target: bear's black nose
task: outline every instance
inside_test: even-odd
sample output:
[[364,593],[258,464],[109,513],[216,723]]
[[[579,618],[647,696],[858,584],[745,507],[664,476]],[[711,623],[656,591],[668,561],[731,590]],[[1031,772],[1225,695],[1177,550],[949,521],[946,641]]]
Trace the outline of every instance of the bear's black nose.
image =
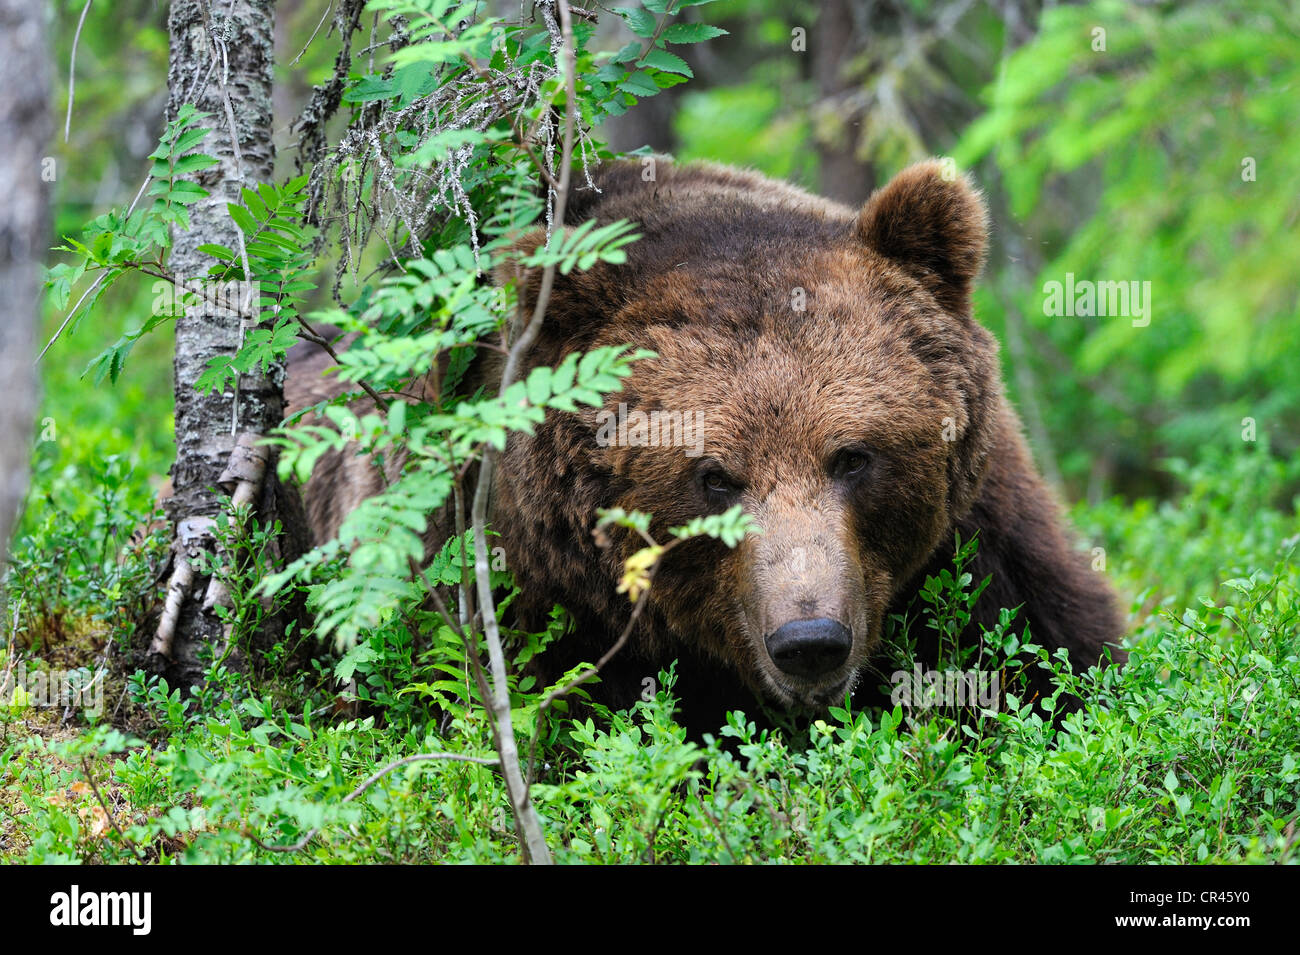
[[780,627],[766,638],[766,646],[775,664],[785,673],[805,678],[813,678],[834,670],[844,663],[852,647],[852,635],[845,626],[828,618],[791,621]]

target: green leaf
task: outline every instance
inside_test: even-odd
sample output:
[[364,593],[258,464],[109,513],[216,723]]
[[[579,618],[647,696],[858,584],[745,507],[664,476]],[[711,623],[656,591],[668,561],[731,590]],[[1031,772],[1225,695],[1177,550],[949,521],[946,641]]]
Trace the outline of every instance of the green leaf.
[[630,30],[635,34],[643,38],[650,38],[654,33],[657,26],[656,18],[646,10],[639,8],[617,7],[612,11],[622,17]]
[[379,76],[366,76],[354,83],[350,89],[345,92],[342,98],[344,102],[355,103],[361,103],[390,98],[396,95],[397,91],[392,82]]
[[359,665],[363,663],[371,662],[380,658],[380,652],[373,647],[369,641],[362,641],[345,653],[335,666],[334,674],[340,683],[346,684],[352,680]]
[[691,44],[705,41],[720,36],[728,35],[728,31],[711,25],[700,23],[679,23],[670,24],[662,33],[662,38],[669,43],[682,44]]
[[227,208],[232,219],[245,235],[254,235],[258,229],[257,223],[244,207],[234,203],[227,203]]
[[[642,45],[637,42],[632,42],[627,44],[611,57],[610,63],[615,64],[634,63],[640,58],[642,50]],[[617,79],[622,73],[618,73],[610,79]]]
[[171,172],[172,177],[178,177],[219,164],[220,160],[216,157],[195,153],[177,158],[172,165]]
[[694,75],[688,64],[680,57],[675,54],[662,49],[655,48],[648,51],[641,61],[644,65],[689,77],[693,77]]
[[679,74],[665,71],[657,71],[653,75],[656,86],[662,89],[667,89],[688,82],[688,77]]
[[197,250],[218,259],[222,261],[231,262],[237,258],[236,253],[222,245],[209,243],[205,243],[198,246]]
[[[240,192],[242,202],[256,220],[262,221],[268,218],[268,208],[256,189],[241,188]],[[272,202],[275,198],[274,189],[270,188]]]
[[202,127],[194,129],[190,129],[181,134],[172,145],[169,151],[171,155],[183,155],[201,143],[211,130]]
[[638,96],[652,96],[657,94],[661,88],[655,83],[653,76],[643,70],[631,74],[619,84],[618,88]]
[[209,193],[198,184],[186,181],[174,182],[166,196],[170,201],[184,205],[188,205],[207,197]]

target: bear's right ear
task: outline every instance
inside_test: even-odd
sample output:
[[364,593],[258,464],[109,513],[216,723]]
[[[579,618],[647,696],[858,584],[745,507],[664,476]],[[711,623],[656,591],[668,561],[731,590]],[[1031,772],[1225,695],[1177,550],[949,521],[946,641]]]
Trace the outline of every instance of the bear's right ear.
[[971,289],[985,258],[988,236],[987,212],[981,195],[965,177],[954,177],[950,163],[930,160],[913,165],[899,173],[884,187],[875,191],[864,205],[855,223],[855,236],[873,250],[916,276],[948,311],[960,315],[969,315]]

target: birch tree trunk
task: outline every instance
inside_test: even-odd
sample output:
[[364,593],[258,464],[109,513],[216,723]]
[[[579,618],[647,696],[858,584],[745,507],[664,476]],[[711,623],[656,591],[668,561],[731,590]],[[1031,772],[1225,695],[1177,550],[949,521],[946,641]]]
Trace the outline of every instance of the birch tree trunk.
[[[174,364],[176,460],[172,469],[173,494],[166,509],[176,533],[173,575],[163,621],[150,648],[153,666],[183,688],[200,681],[206,661],[225,653],[228,637],[215,610],[211,582],[204,579],[201,552],[213,552],[213,522],[224,518],[216,489],[234,490],[227,467],[250,463],[249,454],[231,455],[241,437],[247,446],[283,421],[283,365],[243,375],[235,388],[203,395],[193,387],[213,356],[234,354],[258,313],[258,292],[239,288],[238,305],[251,298],[251,306],[242,313],[203,302],[177,319]],[[240,250],[240,237],[226,204],[239,201],[239,189],[272,180],[274,160],[272,90],[274,0],[172,0],[169,15],[170,51],[168,116],[188,101],[209,115],[203,122],[211,131],[200,150],[221,160],[219,164],[196,174],[196,181],[209,192],[208,198],[190,206],[191,230],[175,231],[169,265],[174,277],[185,283],[202,280],[215,260],[198,249],[205,242]],[[285,525],[282,557],[296,556],[306,537],[297,493],[278,484],[272,460],[260,482],[244,488],[264,526],[277,519]],[[269,619],[263,637],[273,639],[285,621]],[[229,660],[243,664],[236,649]]]
[[43,162],[50,129],[48,69],[45,29],[45,5],[27,0],[0,0],[0,144],[0,197],[0,293],[0,382],[4,382],[5,396],[0,405],[0,564],[6,559],[7,547],[17,510],[26,490],[36,391],[34,340],[39,318],[39,270],[47,240],[47,183],[54,179],[53,167]]

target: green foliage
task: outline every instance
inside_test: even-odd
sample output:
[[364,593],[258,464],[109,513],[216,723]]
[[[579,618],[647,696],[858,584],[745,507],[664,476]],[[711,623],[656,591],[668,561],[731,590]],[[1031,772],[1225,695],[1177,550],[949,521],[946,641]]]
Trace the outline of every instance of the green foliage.
[[694,518],[683,526],[670,529],[670,533],[679,540],[686,540],[693,537],[706,536],[720,540],[729,547],[735,547],[747,534],[763,532],[751,516],[743,511],[742,506],[737,505],[719,514]]
[[[234,507],[223,495],[221,512],[229,518],[214,522],[217,551],[203,553],[198,561],[201,574],[219,582],[225,589],[225,602],[216,604],[212,609],[227,629],[228,638],[220,656],[214,660],[214,666],[220,668],[237,648],[251,648],[253,638],[264,631],[266,621],[284,610],[293,593],[287,589],[274,600],[265,600],[257,590],[257,583],[273,572],[276,566],[281,527],[278,521],[264,527],[253,521],[249,505]],[[271,648],[259,648],[259,668],[276,672],[292,653],[289,646],[302,642],[297,623],[290,621],[281,641]]]
[[[48,269],[47,285],[52,303],[60,310],[66,307],[74,287],[88,273],[96,276],[64,322],[72,333],[103,296],[121,277],[143,271],[166,277],[164,258],[171,241],[171,228],[189,229],[187,206],[207,196],[207,192],[195,184],[177,178],[217,164],[220,160],[193,150],[207,135],[208,130],[198,125],[206,116],[188,105],[179,110],[176,119],[168,123],[160,145],[150,156],[153,161],[148,195],[155,197],[151,205],[142,209],[115,211],[96,218],[86,226],[81,240],[65,237],[66,244],[55,249],[76,256],[73,263],[59,263]],[[86,368],[95,371],[96,385],[107,375],[116,384],[127,356],[141,337],[175,315],[175,309],[155,310],[144,323],[124,335]]]
[[[247,329],[237,355],[216,355],[195,385],[199,390],[207,392],[229,388],[241,375],[260,365],[264,371],[283,359],[299,333],[299,313],[306,295],[316,287],[310,276],[318,270],[311,246],[311,230],[302,226],[308,176],[296,177],[281,187],[264,183],[255,189],[241,188],[242,204],[228,203],[228,211],[242,234],[239,250],[204,243],[199,249],[221,262],[210,270],[214,283],[242,280],[234,286],[241,314],[245,308],[267,326]],[[246,255],[251,274],[246,276],[242,270]]]
[[1073,517],[1084,536],[1102,547],[1107,569],[1135,598],[1139,612],[1145,614],[1162,605],[1177,607],[1195,604],[1199,597],[1218,598],[1220,581],[1249,574],[1272,559],[1300,530],[1300,458],[1279,458],[1263,443],[1238,449],[1221,445],[1204,447],[1195,460],[1169,459],[1163,465],[1175,486],[1170,498],[1127,502],[1116,497],[1091,508],[1079,508]]
[[[673,720],[672,673],[661,674],[659,694],[628,712],[598,714],[573,725],[561,748],[573,747],[574,763],[552,748],[549,758],[569,767],[533,789],[561,861],[658,862],[1177,862],[1294,861],[1295,848],[1285,833],[1299,813],[1300,654],[1297,642],[1300,570],[1289,555],[1268,572],[1229,582],[1230,598],[1145,627],[1126,668],[1075,676],[1053,661],[1059,686],[1090,701],[1055,727],[1014,699],[974,738],[941,711],[833,712],[797,738],[760,730],[738,713],[706,745],[691,744]],[[513,852],[501,784],[491,770],[470,764],[434,762],[406,766],[349,803],[341,801],[381,764],[413,752],[446,750],[471,754],[486,741],[459,715],[457,734],[378,726],[371,718],[323,724],[310,710],[287,710],[254,696],[205,718],[193,717],[176,694],[160,686],[149,694],[173,737],[155,757],[102,730],[67,744],[22,743],[9,747],[6,772],[24,795],[28,861],[131,861],[134,853],[193,861],[293,861],[257,845],[293,845],[317,825],[323,829],[300,853],[319,861],[502,861]],[[70,790],[78,772],[47,773],[46,752],[75,767],[84,754],[124,806],[122,833],[88,833],[88,814],[49,800],[48,793]],[[455,676],[436,691],[454,698]]]
[[567,275],[576,267],[580,270],[588,270],[599,261],[617,265],[626,261],[626,255],[620,248],[638,238],[632,232],[633,225],[623,220],[617,220],[599,228],[595,228],[595,220],[591,219],[574,228],[555,233],[551,241],[523,260],[522,264],[528,267],[541,268],[554,264],[562,275]]
[[[326,402],[312,410],[320,422],[294,425],[272,439],[280,447],[279,474],[305,479],[324,454],[355,446],[358,452],[380,455],[401,473],[345,519],[338,536],[264,581],[262,591],[270,594],[294,580],[313,581],[310,605],[316,615],[316,632],[347,646],[422,593],[410,570],[426,558],[429,517],[442,511],[467,463],[489,449],[503,450],[510,432],[530,433],[548,412],[576,412],[582,405],[599,406],[649,351],[604,347],[566,357],[556,368],[537,367],[499,393],[460,395],[445,381],[421,403],[394,401],[367,414]],[[636,239],[631,223],[620,221],[597,227],[594,222],[553,232],[524,254],[516,246],[520,231],[538,218],[542,205],[524,190],[530,172],[516,153],[480,149],[459,175],[481,187],[477,211],[489,240],[481,246],[473,235],[403,263],[402,274],[386,277],[371,295],[364,295],[352,314],[336,310],[317,316],[361,333],[341,359],[340,377],[367,384],[372,392],[407,392],[411,383],[446,366],[453,379],[465,374],[470,348],[502,329],[513,304],[513,294],[488,288],[483,273],[512,261],[527,269],[555,268],[562,274],[625,261],[624,245]],[[475,55],[514,56],[518,66],[555,52],[537,43],[547,34],[513,30],[503,48],[485,51],[495,25],[484,20],[456,33],[447,28],[451,3],[393,4],[421,24],[411,45],[402,49],[393,78],[417,63],[437,66],[443,84],[454,83],[469,65],[462,58]],[[602,94],[593,84],[579,89],[585,115]],[[363,78],[361,101],[371,101],[378,93],[373,81]],[[577,29],[580,56],[589,56],[581,44],[591,32]],[[443,104],[448,122],[453,125],[454,105]],[[460,145],[482,144],[495,136],[485,136]]]
[[[976,721],[941,707],[860,712],[841,706],[803,730],[761,731],[740,713],[703,744],[691,743],[673,719],[672,673],[660,674],[657,695],[627,712],[592,711],[576,721],[551,720],[539,754],[544,773],[532,790],[560,862],[1179,862],[1297,861],[1290,830],[1300,817],[1300,571],[1293,544],[1255,536],[1250,562],[1267,568],[1226,580],[1218,595],[1148,619],[1136,631],[1127,666],[1078,676],[1031,645],[987,645],[960,666],[991,666],[998,656],[1053,670],[1059,691],[1087,701],[1055,726],[1014,692]],[[163,684],[136,677],[131,693],[150,713],[156,752],[104,728],[60,744],[20,736],[0,743],[0,781],[23,805],[10,836],[27,861],[190,862],[508,861],[515,851],[504,790],[491,768],[466,763],[423,762],[401,767],[347,803],[344,799],[387,763],[424,751],[490,755],[490,736],[457,638],[432,613],[413,608],[371,630],[330,674],[345,690],[307,689],[281,701],[243,682],[202,706]],[[1232,466],[1218,458],[1188,472],[1193,515],[1216,541],[1252,527],[1295,528],[1294,514],[1272,506],[1290,471],[1248,460],[1236,466],[1255,475],[1258,504],[1249,515],[1237,511],[1223,476]],[[967,572],[972,542],[961,543],[958,560],[923,589],[920,612],[940,632],[957,622],[978,584]],[[1173,515],[1138,506],[1125,533],[1168,542]],[[523,727],[546,689],[521,679],[512,686],[512,705]],[[83,756],[100,791],[111,795],[121,836],[108,826],[86,781]],[[454,582],[459,543],[452,542],[433,566],[439,580]],[[294,845],[318,825],[321,831],[295,854],[259,847]],[[559,617],[529,650],[535,652],[565,629]],[[1094,511],[1102,523],[1119,519],[1120,504]],[[1129,581],[1126,558],[1111,565]],[[1157,566],[1179,567],[1175,552]],[[346,715],[358,703],[372,715]]]
[[41,496],[31,501],[14,541],[6,585],[10,593],[14,637],[22,637],[31,650],[49,649],[75,637],[97,638],[101,629],[118,638],[130,629],[139,594],[144,591],[167,544],[160,533],[146,527],[156,508],[147,491],[141,495],[130,460],[125,454],[97,455],[93,445],[84,459],[66,461],[62,471],[54,470],[55,449],[38,448],[36,479],[43,484]]
[[[1038,387],[1034,397],[1053,432],[1075,437],[1062,466],[1074,475],[1101,460],[1131,468],[1243,434],[1246,417],[1287,452],[1293,447],[1300,417],[1300,390],[1289,359],[1300,328],[1293,267],[1300,248],[1294,223],[1300,208],[1293,186],[1300,174],[1300,146],[1289,89],[1300,79],[1292,5],[1268,0],[1241,5],[1200,2],[1150,6],[1099,0],[1045,9],[1037,36],[1010,56],[986,93],[989,109],[970,126],[954,154],[962,165],[989,157],[987,181],[1000,180],[1012,210],[1035,245],[1007,306],[1022,312],[1036,338],[1029,356]],[[1044,284],[1064,280],[1067,272],[1082,280],[1150,281],[1150,326],[1135,327],[1127,318],[1054,317],[1044,314]],[[1068,356],[1072,374],[1060,375],[1057,356]],[[999,325],[998,304],[984,310]],[[1112,449],[1119,438],[1124,448],[1118,462]]]
[[667,48],[669,44],[680,45],[697,43],[710,38],[727,34],[725,30],[702,23],[669,22],[685,8],[703,5],[712,1],[646,0],[641,7],[616,7],[611,10],[639,40],[627,44],[611,56],[607,54],[594,60],[580,59],[577,65],[595,108],[584,116],[598,126],[606,117],[621,115],[642,99],[657,95],[660,91],[683,83],[694,75],[682,57]]
[[[307,473],[325,451],[343,449],[350,435],[364,451],[386,451],[398,437],[405,439],[406,472],[379,494],[366,500],[343,520],[337,539],[316,548],[264,582],[263,592],[274,593],[293,579],[307,579],[315,569],[331,564],[331,577],[313,591],[312,605],[317,614],[317,632],[349,645],[361,631],[373,626],[398,603],[413,594],[410,567],[424,560],[429,516],[439,512],[453,491],[453,472],[482,447],[504,448],[508,431],[531,431],[548,409],[575,411],[579,404],[597,405],[630,371],[630,363],[647,353],[614,347],[569,356],[555,369],[540,367],[496,397],[455,402],[448,411],[433,410],[408,424],[404,402],[391,404],[385,429],[378,414],[358,418],[347,409],[329,408],[324,412],[343,426],[338,432],[323,426],[302,426],[281,437],[280,474]],[[343,557],[341,570],[330,562]]]
[[[540,633],[509,632],[511,717],[523,735],[542,722],[533,795],[559,862],[1295,862],[1300,805],[1300,571],[1294,558],[1300,461],[1292,452],[1297,392],[1286,367],[1294,334],[1293,129],[1285,122],[1293,19],[1280,5],[1256,3],[1248,14],[1206,3],[1138,7],[1098,3],[1048,9],[1039,35],[1009,59],[957,155],[985,162],[1044,251],[1028,291],[980,298],[981,316],[1003,331],[1009,307],[1028,317],[1032,362],[1049,432],[1078,438],[1061,464],[1068,477],[1106,459],[1119,486],[1158,489],[1164,496],[1077,508],[1075,521],[1137,610],[1128,666],[1077,676],[1012,629],[1013,607],[972,647],[957,640],[984,585],[968,572],[977,541],[958,541],[955,565],[926,580],[916,605],[889,623],[896,665],[907,668],[918,636],[937,633],[947,666],[999,671],[1005,692],[997,707],[855,710],[850,699],[810,725],[761,731],[741,712],[699,744],[674,722],[673,673],[660,674],[656,694],[625,713],[592,706],[581,687],[538,717],[548,693],[526,666],[570,626],[558,608]],[[428,519],[451,501],[454,475],[544,416],[598,405],[647,352],[601,348],[523,377],[501,395],[472,374],[471,358],[520,316],[515,294],[486,280],[515,264],[566,271],[622,262],[634,223],[560,231],[522,251],[511,244],[544,216],[520,133],[564,105],[564,84],[554,75],[517,127],[504,117],[480,128],[443,113],[429,135],[390,129],[396,174],[454,169],[474,211],[418,232],[353,303],[320,309],[318,237],[302,225],[308,183],[260,184],[229,207],[244,249],[212,246],[211,284],[256,282],[255,315],[239,353],[209,368],[207,388],[282,358],[302,320],[356,334],[336,373],[355,388],[310,410],[277,436],[283,474],[303,481],[327,452],[374,453],[390,484],[345,521],[339,538],[272,576],[265,532],[227,539],[234,647],[263,615],[262,595],[307,584],[319,635],[333,635],[346,651],[290,673],[295,631],[269,652],[270,674],[236,673],[219,650],[192,694],[137,672],[122,689],[132,728],[38,734],[42,712],[24,692],[0,700],[0,840],[26,862],[511,862],[518,850],[500,775],[478,762],[422,760],[379,771],[422,753],[492,758],[494,744],[472,665],[484,652],[428,607],[430,585],[446,595],[475,580],[473,532],[430,541]],[[121,551],[155,509],[146,479],[169,461],[166,321],[204,290],[150,297],[119,278],[162,271],[168,232],[197,194],[175,177],[203,166],[201,116],[186,112],[164,132],[144,209],[103,215],[66,244],[49,280],[56,325],[90,277],[105,277],[73,315],[45,376],[51,436],[36,445],[34,485],[6,579],[19,622],[0,659],[54,649],[65,659],[91,661],[132,627],[131,595],[154,577],[161,538]],[[466,54],[501,70],[553,65],[554,39],[544,28],[475,19],[450,0],[388,0],[381,9],[407,18],[410,43],[377,72],[353,76],[343,102],[391,115],[474,75]],[[676,122],[690,154],[753,163],[779,174],[811,172],[808,137],[829,127],[783,102],[774,83],[800,83],[794,58],[782,56],[745,80],[688,97]],[[688,79],[692,69],[672,46],[717,38],[723,30],[675,18],[685,5],[656,0],[616,12],[638,40],[615,52],[591,51],[592,25],[576,21],[579,115],[589,125]],[[1084,278],[1152,278],[1158,301],[1151,327],[1042,320],[1037,286],[1069,269]],[[706,534],[732,546],[754,528],[737,509],[668,529],[629,584],[678,541]],[[91,357],[72,335],[100,316],[121,339],[87,366],[114,389],[79,387],[67,369]],[[788,15],[765,2],[752,7],[753,28],[771,51],[789,46]],[[904,162],[916,130],[875,129],[881,164]],[[96,6],[82,47],[95,57],[115,28]],[[516,597],[488,531],[491,581],[506,609]],[[1030,706],[1023,681],[1044,669],[1056,673],[1056,694]],[[600,521],[649,537],[652,515],[609,511]],[[90,215],[75,195],[59,206],[60,233]],[[164,57],[165,33],[146,26],[135,49]],[[1044,717],[1064,694],[1087,702],[1055,724]],[[354,182],[370,203],[383,176],[369,167]],[[1090,50],[1093,22],[1108,24],[1108,52]],[[111,99],[79,76],[78,104]],[[1260,421],[1260,441],[1239,440],[1244,415]],[[1258,182],[1239,179],[1244,155],[1259,159]],[[958,28],[966,44],[997,50],[986,35]],[[994,288],[1017,283],[995,264]],[[1063,354],[1084,376],[1059,374]],[[115,315],[151,317],[119,327]]]
[[749,83],[684,94],[682,107],[673,123],[683,143],[677,154],[678,159],[719,161],[720,156],[730,163],[756,168],[769,175],[789,179],[810,179],[810,155],[804,144],[809,136],[807,115],[782,110],[780,87],[770,80],[755,80]]

